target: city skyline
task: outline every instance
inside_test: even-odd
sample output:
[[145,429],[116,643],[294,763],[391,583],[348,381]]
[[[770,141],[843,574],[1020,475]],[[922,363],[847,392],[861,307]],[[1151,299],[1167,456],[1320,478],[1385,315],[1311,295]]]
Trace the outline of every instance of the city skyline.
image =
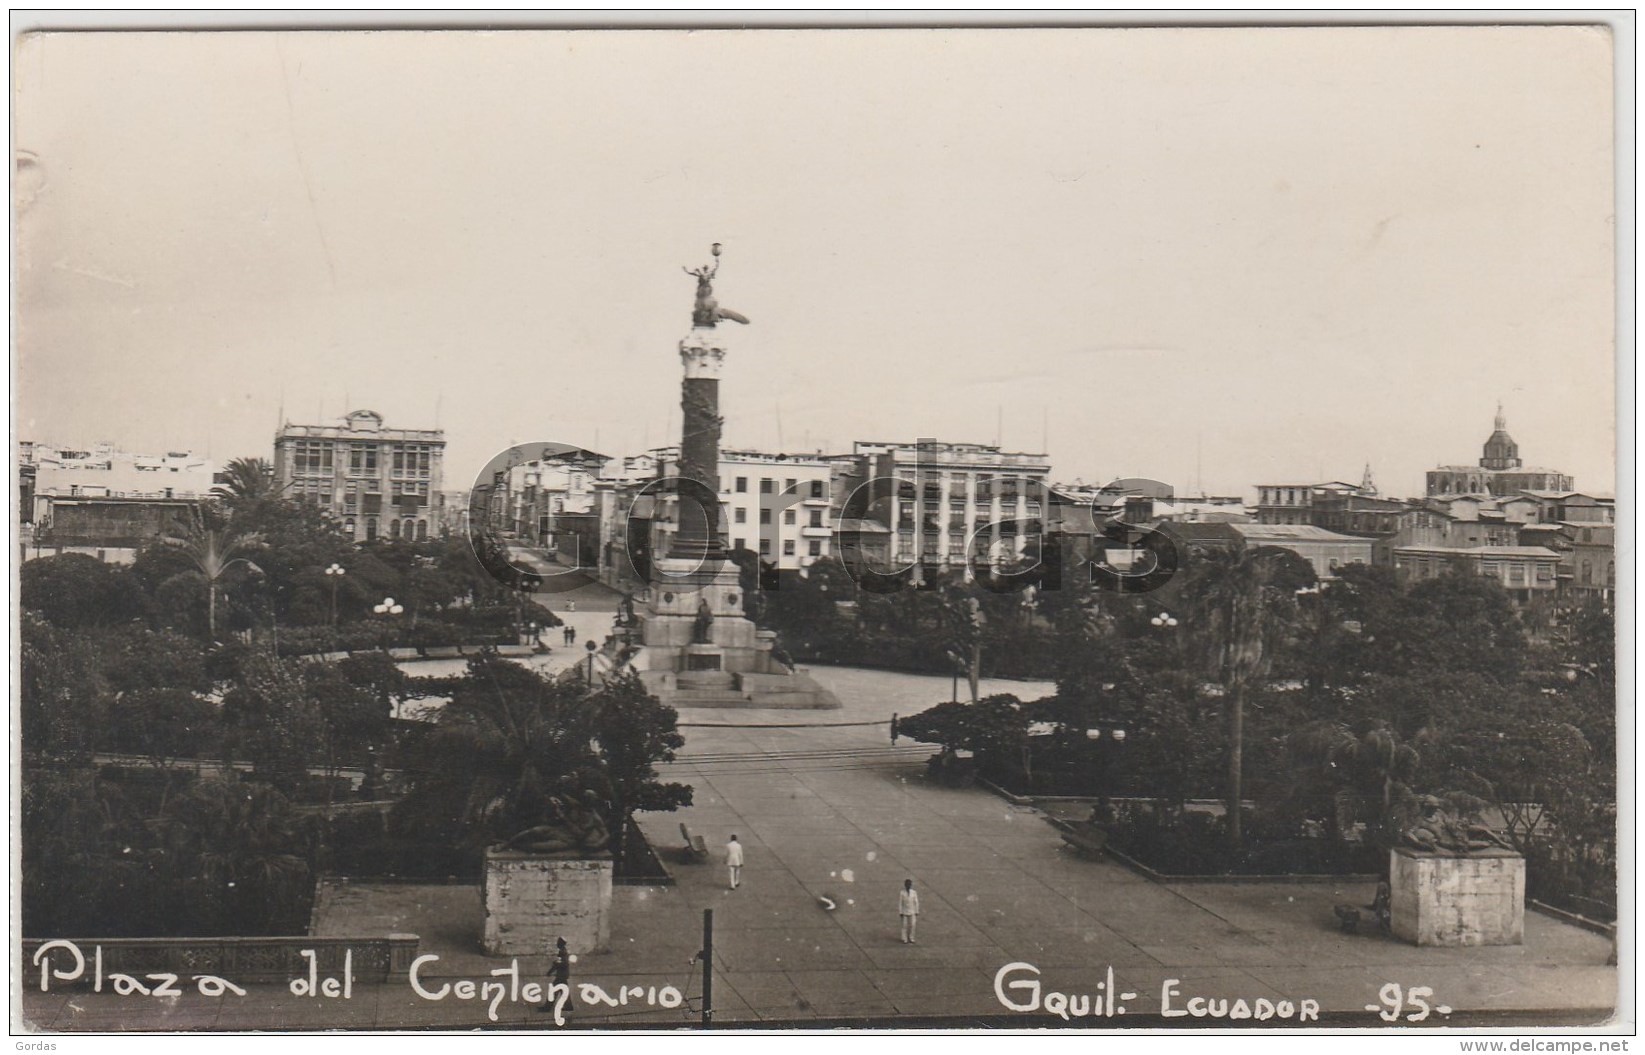
[[665,444],[677,426],[675,344],[689,325],[690,279],[679,272],[724,242],[721,300],[754,320],[736,333],[725,381],[727,447],[841,452],[855,440],[934,438],[1050,454],[1057,480],[1154,476],[1187,491],[1248,495],[1258,483],[1355,479],[1369,462],[1384,493],[1420,496],[1425,470],[1475,459],[1499,399],[1527,462],[1562,469],[1589,491],[1615,491],[1609,43],[1600,31],[1405,29],[840,33],[48,35],[28,38],[19,54],[18,438],[208,452],[214,461],[270,454],[278,417],[317,425],[368,408],[397,426],[446,430],[453,487],[507,445],[550,439],[621,455]]

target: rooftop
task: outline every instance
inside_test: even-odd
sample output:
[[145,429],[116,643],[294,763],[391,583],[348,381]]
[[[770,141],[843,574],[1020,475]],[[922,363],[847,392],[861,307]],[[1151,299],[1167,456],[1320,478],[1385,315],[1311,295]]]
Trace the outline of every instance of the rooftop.
[[1525,489],[1519,494],[1536,498],[1557,500],[1581,497],[1603,502],[1615,501],[1612,496],[1578,491],[1560,491]]
[[1568,475],[1560,470],[1533,466],[1519,466],[1503,469],[1486,468],[1478,465],[1443,465],[1437,467],[1429,472],[1456,472],[1477,473],[1495,475],[1513,475],[1532,474],[1555,475],[1563,476]]
[[1312,525],[1274,525],[1254,523],[1236,523],[1228,526],[1248,539],[1287,539],[1297,541],[1343,542],[1370,543],[1370,539],[1342,534]]
[[1416,545],[1395,547],[1395,554],[1408,553],[1441,556],[1477,556],[1481,558],[1531,558],[1557,560],[1561,557],[1557,552],[1540,546],[1485,546],[1481,547]]

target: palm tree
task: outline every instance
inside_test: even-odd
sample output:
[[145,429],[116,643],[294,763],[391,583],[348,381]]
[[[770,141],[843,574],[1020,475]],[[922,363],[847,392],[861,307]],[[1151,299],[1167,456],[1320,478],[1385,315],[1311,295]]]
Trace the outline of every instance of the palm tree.
[[1229,721],[1229,753],[1227,787],[1228,838],[1237,848],[1242,841],[1244,706],[1248,688],[1268,671],[1276,644],[1296,615],[1296,590],[1314,579],[1311,568],[1297,554],[1273,546],[1208,553],[1201,573],[1188,583],[1185,594],[1189,609],[1191,632],[1182,636],[1186,646],[1197,653],[1198,666],[1221,685],[1227,702]]
[[168,885],[182,890],[189,902],[205,921],[235,928],[236,933],[266,934],[286,931],[300,910],[304,889],[312,884],[301,825],[284,796],[268,785],[235,779],[208,778],[198,781],[151,822]]
[[470,660],[468,674],[458,680],[437,723],[413,753],[417,756],[409,767],[420,774],[400,810],[414,824],[476,849],[541,823],[549,798],[580,791],[589,784],[581,777],[599,765],[594,748],[596,713],[586,689],[576,680],[555,680],[488,654]]
[[254,457],[242,457],[231,460],[224,469],[225,482],[212,488],[212,493],[233,508],[243,508],[276,496],[283,489],[275,487],[273,468],[266,458]]
[[207,507],[195,507],[187,517],[180,517],[177,523],[178,535],[164,538],[165,543],[176,547],[183,553],[206,580],[208,591],[208,632],[215,641],[215,616],[218,581],[233,565],[244,564],[255,573],[262,574],[262,569],[245,557],[237,555],[262,545],[261,533],[237,531],[231,521]]
[[1338,834],[1350,830],[1357,821],[1367,824],[1369,841],[1383,849],[1391,847],[1414,811],[1416,799],[1410,788],[1421,758],[1412,746],[1400,742],[1394,730],[1378,727],[1357,736],[1343,724],[1320,719],[1297,728],[1286,740],[1292,768],[1293,790],[1301,798],[1330,799],[1333,828]]

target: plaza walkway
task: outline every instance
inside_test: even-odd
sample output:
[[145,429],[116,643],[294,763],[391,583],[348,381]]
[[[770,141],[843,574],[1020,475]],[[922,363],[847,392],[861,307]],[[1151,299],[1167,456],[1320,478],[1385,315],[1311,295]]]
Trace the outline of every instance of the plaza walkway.
[[[941,788],[923,779],[927,746],[889,745],[885,724],[840,727],[834,723],[879,722],[947,698],[948,679],[817,668],[814,673],[846,703],[839,712],[683,710],[687,746],[663,778],[693,784],[695,805],[675,814],[642,815],[641,825],[678,880],[674,886],[616,888],[611,951],[580,957],[572,982],[597,982],[608,993],[673,985],[687,1000],[681,1008],[646,1007],[644,996],[616,1008],[576,1007],[572,1025],[677,1027],[695,1022],[701,985],[690,959],[701,946],[702,909],[715,910],[715,1021],[722,1026],[849,1020],[1004,1024],[994,976],[1007,963],[1033,964],[1045,992],[1096,995],[1110,968],[1127,1017],[1081,1020],[1084,1025],[1216,1025],[1211,1019],[1159,1019],[1162,985],[1176,978],[1174,1008],[1195,997],[1318,1003],[1324,1025],[1376,1028],[1382,987],[1430,988],[1431,1023],[1480,1023],[1483,1011],[1505,1024],[1599,1023],[1615,1001],[1617,982],[1607,939],[1528,911],[1523,946],[1462,949],[1415,948],[1383,936],[1341,934],[1330,908],[1370,901],[1370,887],[1332,883],[1154,883],[1109,860],[1084,860],[1062,850],[1058,834],[1035,809],[1010,804],[985,790]],[[552,1021],[527,1007],[504,1003],[494,1024],[479,1004],[421,1000],[402,979],[357,989],[349,1008],[323,1008],[262,986],[245,998],[185,998],[164,1011],[145,1001],[79,994],[25,995],[25,1006],[37,1025],[52,1029],[445,1028],[547,1028]],[[350,889],[320,921],[321,934],[415,932],[440,960],[427,975],[484,979],[503,962],[479,954],[480,899],[474,886],[365,886]],[[923,903],[916,945],[899,942],[896,893],[906,878],[913,878]],[[730,892],[721,849],[732,832],[747,848],[743,885]],[[706,865],[679,862],[681,821],[714,850]],[[984,688],[1038,697],[1047,687],[999,683]],[[542,979],[546,962],[524,957],[525,974]]]

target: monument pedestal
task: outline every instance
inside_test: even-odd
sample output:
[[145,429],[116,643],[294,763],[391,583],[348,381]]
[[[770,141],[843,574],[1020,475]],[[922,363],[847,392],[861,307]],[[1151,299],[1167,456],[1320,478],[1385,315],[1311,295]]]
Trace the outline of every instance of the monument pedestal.
[[731,561],[710,557],[703,560],[668,557],[658,560],[650,600],[628,636],[640,646],[633,661],[647,690],[670,706],[805,709],[839,708],[839,700],[803,671],[790,669],[772,656],[776,635],[759,629],[744,616],[739,570]]
[[1485,849],[1460,857],[1400,848],[1390,852],[1391,929],[1397,937],[1420,946],[1514,945],[1523,943],[1525,891],[1525,865],[1522,856],[1505,849]]
[[838,708],[839,700],[809,677],[773,657],[774,634],[760,631],[744,616],[739,567],[727,558],[717,496],[722,422],[718,382],[729,350],[719,322],[729,320],[746,326],[750,320],[719,305],[712,290],[722,246],[713,244],[714,263],[687,271],[698,280],[691,330],[678,344],[683,371],[681,394],[681,431],[675,492],[674,532],[666,555],[652,564],[646,610],[626,622],[616,640],[617,654],[638,671],[646,690],[673,707]]
[[547,955],[554,951],[556,939],[564,937],[571,952],[579,954],[603,949],[609,944],[613,866],[612,860],[573,859],[494,849],[485,852],[483,884],[484,914],[484,949],[489,956]]

